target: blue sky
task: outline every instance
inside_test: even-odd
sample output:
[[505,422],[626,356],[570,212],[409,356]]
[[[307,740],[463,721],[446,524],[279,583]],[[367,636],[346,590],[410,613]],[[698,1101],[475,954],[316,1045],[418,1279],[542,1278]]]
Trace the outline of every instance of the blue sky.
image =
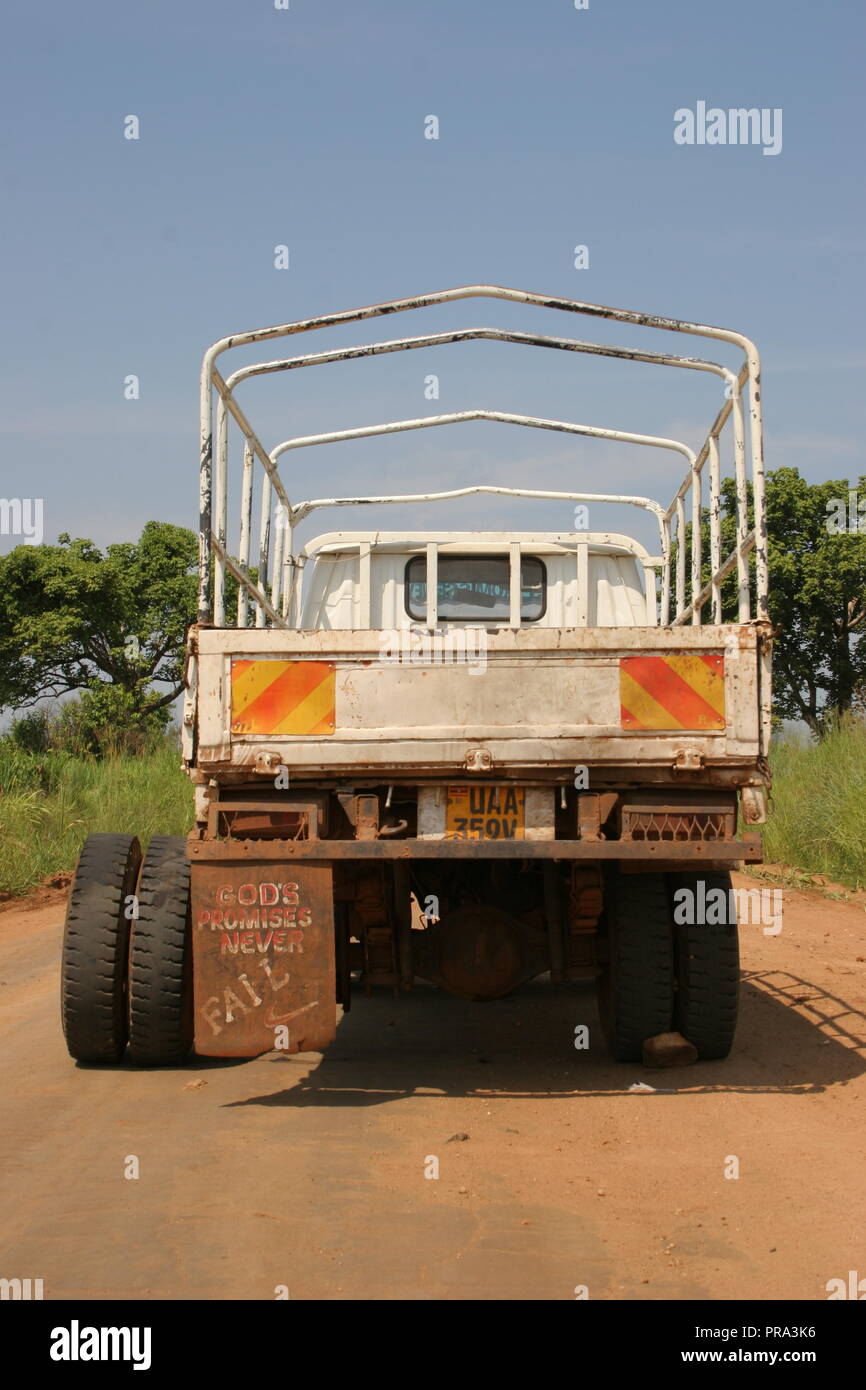
[[[103,543],[134,537],[149,517],[196,526],[199,360],[208,343],[229,332],[480,280],[733,327],[754,337],[763,353],[768,466],[795,465],[811,480],[863,472],[863,115],[864,13],[856,1],[732,0],[720,7],[678,0],[595,0],[582,12],[569,0],[403,3],[296,0],[279,12],[271,0],[64,4],[52,0],[6,13],[2,64],[3,140],[1,496],[44,497],[46,541],[65,530]],[[700,440],[721,399],[715,379],[490,343],[434,349],[249,383],[238,394],[269,447],[286,436],[481,405]],[[284,471],[289,496],[439,487],[481,480],[671,495],[682,471],[674,456],[477,422],[295,455]],[[783,108],[783,151],[772,158],[756,147],[676,146],[673,113],[702,99],[710,106]],[[506,510],[478,502],[383,515],[322,513],[313,530],[380,524],[569,528],[560,503]],[[401,333],[490,324],[567,333],[562,314],[477,301],[400,317]],[[308,337],[308,349],[395,335],[396,320]],[[647,330],[593,328],[607,342],[677,347]],[[440,375],[440,401],[424,400],[424,377]],[[124,401],[124,377],[140,376],[140,400]],[[140,117],[140,140],[122,138],[127,114]],[[290,246],[290,269],[274,269],[274,246]],[[574,245],[589,246],[589,269],[573,268]],[[424,118],[439,118],[439,141],[424,140]],[[594,528],[617,520],[599,511]]]

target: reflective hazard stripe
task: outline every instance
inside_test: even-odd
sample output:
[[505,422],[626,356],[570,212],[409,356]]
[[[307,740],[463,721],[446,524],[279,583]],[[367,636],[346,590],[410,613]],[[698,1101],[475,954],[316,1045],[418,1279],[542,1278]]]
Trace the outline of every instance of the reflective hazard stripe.
[[326,662],[236,659],[231,662],[231,732],[235,735],[329,736],[335,727],[335,666]]
[[724,686],[724,657],[720,654],[678,655],[667,656],[639,656],[620,659],[621,728],[625,729],[648,730],[680,729],[701,730],[722,730],[726,728]]

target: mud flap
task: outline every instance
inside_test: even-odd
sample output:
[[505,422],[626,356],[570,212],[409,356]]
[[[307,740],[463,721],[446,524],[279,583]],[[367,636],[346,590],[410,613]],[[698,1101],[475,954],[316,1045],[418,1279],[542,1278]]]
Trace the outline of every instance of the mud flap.
[[193,863],[191,869],[195,1051],[202,1056],[251,1057],[275,1050],[290,1052],[321,1050],[334,1039],[336,1028],[336,998],[332,867],[325,865],[294,865],[283,867],[274,862],[226,862]]

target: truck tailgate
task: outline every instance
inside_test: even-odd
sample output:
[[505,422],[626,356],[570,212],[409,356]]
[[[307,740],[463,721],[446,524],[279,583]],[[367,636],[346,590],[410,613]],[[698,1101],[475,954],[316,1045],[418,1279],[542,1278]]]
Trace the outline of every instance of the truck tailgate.
[[376,631],[201,630],[198,655],[199,759],[202,764],[249,766],[263,749],[279,751],[288,766],[327,774],[379,769],[433,774],[462,770],[470,749],[486,748],[496,768],[565,767],[581,764],[670,764],[684,753],[698,755],[706,764],[749,763],[761,755],[761,654],[757,631],[749,625],[614,629],[504,630],[489,634],[483,657],[457,662],[422,651],[384,655],[384,635]]

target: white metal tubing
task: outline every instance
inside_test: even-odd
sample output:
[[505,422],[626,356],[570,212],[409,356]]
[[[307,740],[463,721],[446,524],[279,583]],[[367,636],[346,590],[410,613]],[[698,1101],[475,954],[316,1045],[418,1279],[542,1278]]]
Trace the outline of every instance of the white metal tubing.
[[372,622],[372,546],[368,541],[359,546],[358,587],[359,613],[358,627],[362,629],[368,629]]
[[220,355],[231,348],[321,328],[472,297],[497,299],[549,308],[729,342],[739,347],[746,355],[750,389],[751,442],[758,545],[758,587],[760,608],[766,609],[766,526],[764,507],[762,412],[760,393],[760,357],[752,340],[733,331],[691,322],[495,286],[474,285],[384,303],[225,337],[212,345],[204,355],[201,374],[200,522],[199,581],[199,612],[201,620],[207,620],[211,601],[209,559],[212,532],[210,509],[212,438],[212,385],[220,385],[215,363]]
[[522,609],[522,568],[521,545],[519,540],[510,542],[509,549],[509,626],[514,629],[519,629],[521,625]]
[[218,357],[229,349],[333,326],[370,319],[384,315],[470,298],[491,298],[548,308],[678,333],[684,333],[732,343],[748,355],[751,341],[743,335],[724,329],[692,322],[492,285],[471,285],[377,304],[232,335],[219,340],[208,349],[203,362],[203,370],[209,378]]
[[[718,439],[724,426],[732,412],[734,394],[744,375],[744,370],[739,378],[732,373],[725,372],[726,384],[731,393],[726,399],[719,411],[694,461],[693,468],[702,471],[709,457],[710,440],[714,437]],[[692,483],[692,469],[690,468],[673,499],[663,513],[670,518],[674,513],[677,500],[687,492]],[[744,448],[744,437],[741,429],[739,436]],[[737,437],[736,420],[735,416],[735,438]]]
[[[702,503],[701,472],[694,468],[692,480],[692,520],[691,543],[691,596],[693,601],[701,589],[701,575],[702,557],[701,534],[702,521],[701,512]],[[701,621],[700,606],[694,606],[692,612],[692,622],[699,625]]]
[[576,551],[577,561],[577,626],[584,627],[588,625],[589,617],[589,536],[585,533],[577,538],[578,542]]
[[646,621],[648,626],[656,626],[658,622],[658,611],[656,590],[657,574],[655,566],[646,561],[643,565],[645,588],[646,614]]
[[[746,369],[744,368],[735,381],[729,384],[733,424],[733,440],[736,477],[740,472],[744,478],[746,474],[746,450],[742,398],[740,392],[746,380]],[[750,599],[748,577],[748,561],[746,561],[746,574],[745,583],[740,592],[745,601],[739,603],[739,615],[745,613],[745,617],[740,616],[740,621],[748,621],[750,616]],[[748,514],[746,506],[741,527],[738,520],[737,533],[737,545],[740,546],[745,535],[748,531]],[[766,616],[766,593],[762,610],[760,598],[761,590],[759,585],[759,616]],[[737,487],[738,502],[737,507],[739,515],[739,487]],[[766,542],[766,529],[764,523],[764,534]],[[767,582],[766,570],[763,581]]]
[[676,503],[677,531],[676,584],[676,615],[679,616],[683,611],[685,607],[686,544],[685,539],[685,508],[682,496],[678,496]]
[[[717,368],[715,364],[711,364],[707,363],[702,365],[698,360],[694,360],[694,365],[702,368],[702,370],[708,370],[719,371],[720,374],[722,374],[729,379],[733,378],[733,374],[728,373],[727,368]],[[709,442],[705,444],[705,449],[702,450],[702,456],[699,456],[699,467],[701,467],[706,456],[706,450],[708,450]],[[626,439],[626,434],[622,431],[613,432],[605,431],[602,436],[611,436],[615,434],[622,436]],[[596,431],[594,427],[582,427],[586,431],[595,434],[600,431]],[[666,541],[666,535],[664,535],[664,531],[666,531],[666,528],[662,527],[662,532],[663,550],[664,548],[664,541]],[[689,475],[687,475],[687,480],[684,480],[683,490],[682,488],[681,491],[685,491],[685,488],[688,484],[689,479]],[[274,477],[275,467],[273,472],[268,467],[268,477]],[[488,415],[493,413],[477,413],[477,416],[483,418]],[[617,502],[623,502],[624,498],[616,498],[616,496],[612,496],[611,500],[617,500]],[[535,421],[528,417],[525,423],[530,424],[535,424]],[[260,609],[259,619],[263,624],[264,617]],[[450,421],[446,421],[444,417],[443,420],[437,423],[450,423]],[[660,512],[660,507],[655,506],[657,507],[653,507],[653,510],[657,510],[657,512]],[[289,445],[295,444],[297,443],[289,440]],[[672,441],[669,443],[673,443],[674,446],[676,446],[677,441]],[[695,611],[696,610],[692,609],[692,616],[695,616]],[[649,442],[649,436],[646,436],[646,442]],[[698,528],[698,546],[699,544],[699,526]],[[699,617],[699,605],[696,611]],[[346,499],[346,503],[349,503],[351,499]],[[281,492],[285,494],[284,489],[281,488]],[[388,430],[393,427],[384,427]],[[544,423],[540,426],[544,429]],[[734,386],[734,392],[736,388],[737,390],[737,386]],[[224,473],[224,468],[222,468],[222,473]],[[685,360],[683,360],[683,364],[685,364]],[[246,420],[242,422],[246,424]],[[634,442],[638,442],[636,438]],[[684,445],[680,447],[684,449]],[[555,424],[560,424],[559,422]],[[347,436],[352,436],[351,434]],[[694,468],[694,466],[691,467]],[[288,557],[285,558],[288,559]]]
[[286,613],[288,627],[300,627],[303,596],[303,579],[306,556],[302,554],[294,558],[291,568],[291,589],[289,595],[289,603]]
[[[243,464],[241,510],[241,521],[238,560],[243,573],[248,574],[252,520],[254,452],[248,440],[245,440]],[[237,623],[239,627],[247,627],[249,618],[249,593],[246,584],[241,582],[238,589]]]
[[[736,547],[722,563],[717,573],[717,577],[721,582],[731,573],[737,564],[740,549],[746,557],[756,547],[756,535],[753,528],[746,536],[741,546]],[[711,580],[693,602],[700,607],[707,602],[712,592],[712,581]],[[683,612],[674,619],[673,625],[678,625],[689,620],[693,605],[691,603]]]
[[765,474],[763,448],[761,363],[757,348],[749,339],[743,339],[747,355],[749,374],[750,441],[756,545],[756,572],[757,618],[769,621],[769,603],[768,546],[765,489]]
[[[574,548],[577,564],[577,603],[576,626],[587,626],[589,613],[589,578],[588,557],[590,544],[605,545],[634,555],[646,575],[646,605],[648,625],[657,626],[656,575],[665,563],[670,567],[670,548],[668,544],[667,557],[652,556],[635,538],[617,533],[563,533],[559,535],[522,533],[516,537],[508,533],[488,533],[480,540],[429,541],[425,532],[379,532],[373,533],[341,532],[324,533],[308,541],[294,563],[297,570],[309,560],[327,549],[357,549],[360,557],[369,561],[372,551],[396,543],[402,546],[423,544],[429,573],[431,562],[437,578],[434,621],[430,623],[430,609],[425,610],[425,625],[438,627],[438,561],[441,554],[499,553],[501,545],[509,547],[510,573],[513,583],[515,550],[520,557],[518,585],[522,580],[522,555],[524,547],[533,548],[539,546],[552,553]],[[510,610],[510,625],[514,625],[514,613]],[[300,623],[300,606],[295,616]],[[428,606],[431,594],[428,578]]]
[[[439,554],[454,554],[475,553],[498,554],[514,540],[519,539],[522,547],[538,548],[541,553],[564,553],[573,549],[586,538],[592,545],[613,547],[635,555],[641,562],[661,566],[663,558],[651,555],[642,544],[632,537],[618,533],[600,532],[585,532],[539,533],[503,531],[482,533],[467,536],[462,533],[445,533],[456,537],[450,541],[440,538],[436,542]],[[321,552],[346,548],[370,541],[376,551],[391,546],[426,546],[429,542],[429,532],[377,531],[337,531],[322,533],[306,543],[298,558],[308,559]]]
[[[412,349],[462,341],[479,340],[502,341],[667,366],[672,366],[708,372],[730,379],[734,376],[728,369],[716,363],[702,359],[630,349],[555,336],[482,328],[476,328],[390,340],[383,342],[296,356],[267,363],[251,364],[236,370],[223,383],[225,398],[230,396],[237,384],[253,376]],[[270,454],[274,467],[281,449]]]
[[[271,474],[265,472],[262,482],[258,569],[258,585],[262,592],[268,592],[269,556],[272,492]],[[256,615],[256,627],[265,627],[265,609],[259,603]]]
[[684,455],[693,467],[695,460],[695,453],[680,441],[661,437],[501,411],[481,409],[461,411],[443,415],[416,418],[298,437],[284,441],[270,452],[272,461],[288,450],[361,438],[374,437],[407,431],[478,420],[498,422],[543,429],[673,450]]
[[[734,374],[719,364],[703,359],[631,349],[554,336],[484,328],[475,328],[391,340],[281,359],[265,363],[252,364],[238,369],[226,379],[224,385],[227,393],[231,393],[237,384],[254,376],[413,349],[462,341],[489,340],[528,345],[709,372],[725,378],[729,382],[736,380]],[[269,455],[274,465],[286,446],[281,446]],[[309,442],[334,442],[326,439],[316,439]],[[292,441],[286,441],[287,446],[294,446]]]
[[[429,417],[288,440],[275,447],[271,456],[274,463],[283,452],[312,443],[338,442],[343,440],[480,419],[544,428],[593,437],[600,437],[643,446],[665,448],[682,454],[689,461],[690,475],[696,464],[695,453],[682,442],[657,436],[639,435],[628,432],[493,411],[466,411],[443,416]],[[657,518],[663,554],[669,545],[669,535],[663,525],[664,509],[652,499],[611,494],[593,494],[499,487],[494,485],[476,485],[461,489],[453,489],[435,493],[393,496],[316,499],[298,504],[292,510],[292,521],[296,525],[315,509],[325,506],[371,505],[392,502],[434,501],[481,493],[529,497],[548,500],[580,500],[632,505],[651,511]]]
[[266,472],[270,475],[274,489],[279,500],[289,509],[291,505],[280,478],[267,452],[235,399],[218,373],[215,373],[214,384],[226,407],[235,420],[244,436],[249,442],[254,452],[259,458]]
[[[264,614],[278,627],[283,627],[287,626],[280,614],[276,612],[262,589],[251,581],[243,572],[238,562],[225,551],[223,551],[223,558],[227,568],[241,584],[247,584],[258,605]],[[212,537],[213,548],[218,554],[219,544],[215,537]]]
[[286,544],[284,548],[283,565],[282,595],[281,610],[283,617],[287,616],[290,610],[291,590],[291,582],[295,563],[295,559],[292,553],[293,535],[291,528],[287,526]]
[[278,503],[275,520],[276,532],[272,569],[271,590],[271,600],[273,607],[279,611],[281,606],[280,601],[283,572],[283,561],[286,536],[287,516]]
[[[694,452],[681,442],[658,436],[652,436],[495,411],[465,411],[443,416],[422,418],[284,441],[271,452],[274,461],[285,451],[312,443],[333,442],[480,419],[544,428],[593,437],[598,437],[650,447],[659,447],[681,453],[688,461],[691,473],[696,461]],[[639,506],[651,511],[658,519],[663,550],[667,540],[661,522],[665,511],[654,499],[607,495],[596,495],[544,490],[514,489],[489,485],[479,485],[466,488],[433,493],[379,498],[371,497],[332,499],[318,499],[300,504],[292,509],[292,524],[297,524],[314,509],[322,506],[372,504],[387,501],[403,502],[440,500],[477,493],[533,497],[551,500],[591,500]]]
[[721,586],[717,575],[721,562],[721,514],[719,440],[714,436],[710,439],[709,458],[710,486],[710,566],[712,577],[710,587],[712,599],[714,625],[722,623],[722,609]]
[[[738,614],[740,623],[748,622],[750,615],[749,563],[742,549],[744,539],[748,532],[748,496],[745,461],[745,450],[735,445],[735,467],[737,510],[737,540]],[[735,421],[739,419],[741,439],[743,430],[743,419],[742,402],[738,393],[731,399]]]
[[[214,507],[217,539],[224,555],[227,545],[227,465],[228,443],[228,416],[225,404],[220,399],[217,411],[217,464],[214,495]],[[217,550],[214,563],[214,623],[218,628],[225,625],[225,562],[221,553]]]
[[[539,488],[507,488],[490,484],[476,484],[467,488],[453,488],[448,491],[375,496],[368,498],[319,498],[301,503],[292,509],[292,523],[296,523],[316,510],[331,506],[385,505],[385,503],[436,502],[481,493],[490,493],[494,495],[577,502],[619,503],[623,505],[640,507],[652,513],[659,525],[660,542],[662,546],[662,562],[666,564],[666,580],[663,588],[663,614],[667,612],[664,602],[664,597],[670,586],[670,526],[664,517],[662,506],[651,498],[624,496],[617,493],[579,492],[557,492]],[[266,473],[263,482],[263,511],[260,544],[260,552],[267,564],[267,538],[265,534],[265,519],[270,511],[270,478]],[[292,560],[291,552],[287,548],[284,553],[284,566],[291,566]],[[258,613],[256,627],[263,627],[263,620]],[[249,546],[249,524],[245,534]],[[688,453],[687,446],[680,445],[681,450]],[[249,592],[253,594],[253,585],[250,581]]]
[[213,448],[212,409],[212,392],[213,348],[205,354],[200,377],[200,461],[199,465],[200,511],[198,560],[199,575],[198,594],[198,620],[205,623],[211,620],[212,597],[210,567],[212,548],[212,452]]
[[720,376],[728,375],[728,369],[719,364],[703,359],[638,350],[551,335],[478,327],[388,340],[252,364],[237,369],[224,380],[227,391],[232,392],[237,384],[254,376],[270,374],[302,368],[452,343],[479,340],[499,341],[667,366],[673,366],[714,373]]
[[427,629],[435,629],[438,625],[438,546],[435,541],[427,543],[426,552],[426,623]]
[[[729,416],[733,413],[734,455],[736,476],[745,479],[745,438],[740,391],[747,377],[747,370],[745,366],[738,375],[725,371],[727,389],[726,400],[719,412],[698,455],[693,469],[687,473],[674,498],[665,511],[665,519],[669,520],[690,488],[694,488],[695,474],[700,475],[705,464],[715,450],[716,475],[711,482],[711,531],[714,511],[720,523],[720,478],[718,474],[718,446],[719,436]],[[747,527],[747,515],[740,506],[738,488],[738,545]],[[749,621],[748,585],[747,581],[746,588],[745,618],[740,617],[740,621]],[[715,572],[719,565],[713,565],[713,577],[720,578]],[[741,615],[745,606],[741,602],[740,609]],[[740,522],[741,511],[744,519],[741,527]],[[701,539],[700,533],[697,540],[700,547]],[[713,471],[711,463],[711,479]]]
[[[382,503],[404,503],[408,501],[429,501],[480,492],[506,493],[510,495],[583,501],[628,502],[661,513],[661,506],[648,499],[622,497],[582,493],[551,493],[540,491],[501,488],[485,485],[477,485],[470,488],[435,494],[392,496],[361,499],[323,499],[303,505],[307,508],[305,515],[316,509],[328,506],[357,505],[359,501]],[[643,567],[663,568],[662,599],[662,621],[665,626],[669,622],[671,553],[670,522],[663,517],[658,517],[660,523],[662,556],[652,556],[633,538],[617,533],[599,533],[594,539],[618,546],[634,554]],[[578,625],[587,625],[585,590],[588,579],[586,546],[578,544],[578,565]],[[356,533],[332,532],[315,538],[305,546],[297,562],[301,563],[326,543],[358,544]],[[550,536],[538,537],[522,536],[521,545],[550,544]],[[657,605],[654,578],[652,585],[653,625],[657,624]],[[419,533],[399,533],[401,541],[411,542],[420,538]],[[452,549],[447,543],[438,542],[434,547],[437,556]],[[379,541],[395,540],[397,534],[378,532]],[[468,546],[462,541],[456,544],[461,551]],[[579,543],[588,537],[577,535]],[[649,606],[649,586],[646,598]]]
[[662,520],[662,540],[663,562],[661,598],[661,626],[667,626],[670,621],[671,554],[671,526],[669,517],[665,516]]
[[[314,511],[326,507],[334,507],[439,501],[479,494],[490,494],[546,500],[577,501],[631,505],[649,511],[656,517],[661,533],[663,514],[661,506],[652,499],[611,494],[596,494],[577,492],[564,492],[479,484],[462,488],[424,494],[413,494],[314,499],[300,504],[294,509],[293,520],[296,524]],[[664,550],[664,536],[660,537]]]
[[[695,467],[700,472],[709,457],[713,441],[717,446],[721,430],[733,411],[733,424],[735,475],[745,485],[746,471],[745,437],[741,396],[740,392],[747,379],[747,370],[744,366],[738,376],[728,372],[728,392],[726,400],[711,428],[706,440],[698,454]],[[739,499],[741,494],[745,497],[745,493],[738,484],[737,492],[738,530],[740,537],[748,527],[747,511],[740,507]],[[687,474],[674,499],[666,510],[666,517],[672,516],[677,501],[691,486],[691,475]],[[742,511],[742,527],[740,515]]]

